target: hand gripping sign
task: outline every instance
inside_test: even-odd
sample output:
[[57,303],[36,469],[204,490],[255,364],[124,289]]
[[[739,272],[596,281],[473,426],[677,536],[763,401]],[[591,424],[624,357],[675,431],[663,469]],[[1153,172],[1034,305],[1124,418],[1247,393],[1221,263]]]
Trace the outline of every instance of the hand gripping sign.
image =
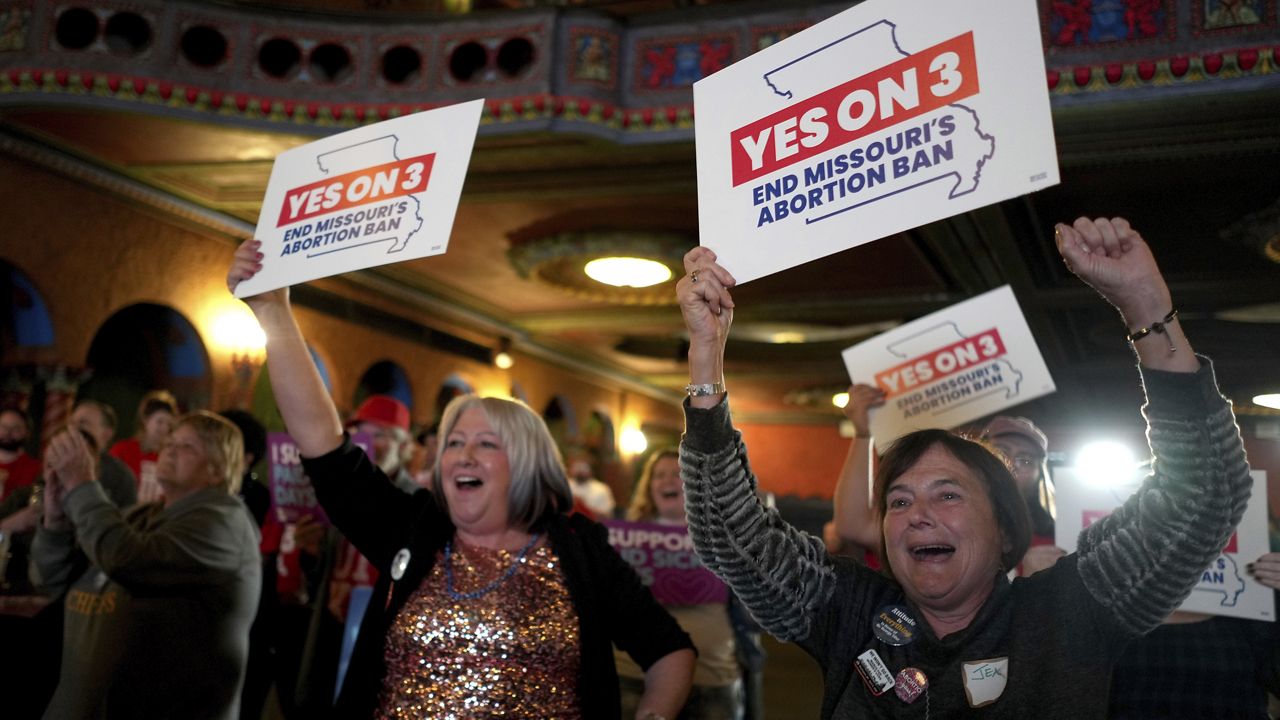
[[869,0],[705,79],[694,85],[701,239],[740,283],[907,229],[1055,184],[1058,176],[1038,20],[1034,3],[958,3],[947,0]]
[[445,253],[484,102],[477,100],[364,126],[280,153],[275,162],[255,234],[263,243],[263,270],[237,287],[236,295],[242,297],[348,271]]
[[927,428],[952,428],[1052,392],[1055,387],[1010,287],[1004,286],[891,330],[843,351],[843,357],[852,380],[877,385],[885,394],[885,405],[871,412],[871,430],[878,449],[909,431]]

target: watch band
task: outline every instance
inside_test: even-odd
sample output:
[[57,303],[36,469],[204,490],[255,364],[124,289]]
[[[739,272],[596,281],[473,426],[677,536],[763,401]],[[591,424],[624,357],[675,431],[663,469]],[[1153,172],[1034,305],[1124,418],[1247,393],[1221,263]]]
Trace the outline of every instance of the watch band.
[[689,397],[697,397],[713,395],[725,392],[725,388],[723,380],[712,383],[696,384],[690,384],[686,386],[685,391]]

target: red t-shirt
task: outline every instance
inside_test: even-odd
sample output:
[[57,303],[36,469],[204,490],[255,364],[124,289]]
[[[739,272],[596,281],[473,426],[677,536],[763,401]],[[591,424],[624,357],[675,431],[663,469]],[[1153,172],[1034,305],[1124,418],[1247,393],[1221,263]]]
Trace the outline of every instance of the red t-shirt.
[[41,474],[41,465],[40,461],[24,452],[20,452],[14,460],[8,463],[0,463],[0,501],[2,501],[19,488],[32,485]]
[[116,442],[109,450],[109,454],[117,458],[130,468],[137,478],[141,473],[141,465],[144,458],[154,461],[158,458],[158,454],[150,454],[144,453],[139,440],[134,437]]

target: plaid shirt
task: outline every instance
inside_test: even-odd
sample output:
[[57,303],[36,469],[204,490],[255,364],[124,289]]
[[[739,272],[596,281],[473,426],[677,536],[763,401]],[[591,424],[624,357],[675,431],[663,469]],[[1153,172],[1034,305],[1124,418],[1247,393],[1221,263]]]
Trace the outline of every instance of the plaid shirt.
[[1114,671],[1110,703],[1110,720],[1194,718],[1268,720],[1266,691],[1276,691],[1279,684],[1275,664],[1280,638],[1276,623],[1221,617],[1214,617],[1203,622],[1163,625],[1129,645]]

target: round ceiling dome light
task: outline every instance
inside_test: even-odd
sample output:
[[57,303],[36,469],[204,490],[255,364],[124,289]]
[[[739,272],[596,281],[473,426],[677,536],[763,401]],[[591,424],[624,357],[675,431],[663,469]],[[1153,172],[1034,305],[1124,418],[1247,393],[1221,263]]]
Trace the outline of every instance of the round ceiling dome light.
[[658,305],[674,303],[673,279],[682,271],[684,255],[697,241],[683,233],[660,231],[628,230],[583,230],[513,238],[507,258],[522,277],[533,279],[574,295],[592,300],[627,304]]
[[670,280],[673,275],[672,271],[664,264],[650,259],[634,257],[607,257],[588,261],[584,266],[584,271],[588,277],[598,282],[615,287],[645,288]]

